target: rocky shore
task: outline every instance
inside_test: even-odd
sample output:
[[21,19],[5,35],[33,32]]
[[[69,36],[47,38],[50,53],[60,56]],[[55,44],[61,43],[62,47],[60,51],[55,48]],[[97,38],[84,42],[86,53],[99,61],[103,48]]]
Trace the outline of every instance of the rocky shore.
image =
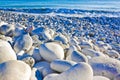
[[[14,12],[2,10],[0,10],[0,80],[120,80],[120,22],[120,17],[111,17],[103,16],[97,17],[99,16],[89,17],[81,17],[60,15],[53,13],[47,14],[38,14],[19,12]],[[90,14],[94,14],[93,12]]]

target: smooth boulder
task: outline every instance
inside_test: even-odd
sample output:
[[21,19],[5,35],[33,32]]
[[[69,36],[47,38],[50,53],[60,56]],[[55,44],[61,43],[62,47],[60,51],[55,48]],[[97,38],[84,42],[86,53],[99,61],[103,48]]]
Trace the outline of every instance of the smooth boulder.
[[81,62],[82,63],[79,63],[71,67],[71,68],[64,72],[60,74],[51,74],[45,77],[43,80],[93,80],[93,72],[91,66],[89,64]]
[[103,76],[107,77],[111,80],[115,78],[120,72],[120,61],[119,60],[107,57],[96,57],[92,58],[90,61],[89,59],[89,63],[92,67],[94,74],[94,76]]
[[45,60],[50,62],[56,59],[64,59],[64,51],[61,45],[58,44],[53,42],[49,42],[47,43],[41,44],[39,49],[42,57],[44,58],[42,59],[46,59]]
[[22,61],[12,60],[5,62],[1,64],[0,65],[0,80],[29,80],[31,75],[31,69],[27,64]]
[[57,59],[57,60],[52,61],[50,65],[51,69],[52,69],[58,72],[63,72],[67,70],[73,66],[73,65],[78,64],[76,62],[65,60],[61,60]]
[[10,44],[6,41],[0,40],[0,63],[5,62],[9,60],[16,60],[17,58],[15,53]]

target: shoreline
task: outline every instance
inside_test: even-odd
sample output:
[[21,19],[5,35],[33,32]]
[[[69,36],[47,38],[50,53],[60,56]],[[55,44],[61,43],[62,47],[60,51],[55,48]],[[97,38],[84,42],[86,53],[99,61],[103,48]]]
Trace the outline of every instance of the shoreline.
[[[10,23],[12,23],[8,20],[14,20],[11,22],[16,23],[22,23],[22,25],[26,25],[27,26],[32,25],[36,27],[39,26],[45,27],[43,26],[48,26],[48,27],[53,29],[55,26],[56,30],[55,28],[56,31],[58,27],[59,29],[61,25],[65,26],[66,28],[68,25],[69,29],[70,27],[75,29],[72,34],[83,36],[83,34],[86,38],[89,34],[96,34],[96,36],[91,38],[91,37],[88,38],[93,39],[99,40],[99,38],[103,39],[102,38],[106,39],[110,37],[112,37],[113,45],[114,43],[119,45],[120,44],[119,37],[120,36],[119,32],[120,28],[120,24],[117,24],[119,21],[120,20],[119,17],[107,17],[103,16],[99,17],[90,17],[86,16],[88,17],[80,16],[82,17],[72,16],[60,15],[56,13],[57,14],[52,14],[52,12],[50,16],[50,14],[39,14],[29,13],[19,12],[3,11],[3,9],[0,13],[4,15],[5,16],[6,14],[6,17],[1,17],[3,18],[2,22],[3,21]],[[21,21],[22,19],[18,21],[14,21],[17,19],[21,19],[19,18],[23,18],[24,21]],[[87,23],[89,27],[86,27],[86,32],[85,29],[83,29]],[[111,26],[115,21],[115,27],[111,27]],[[9,17],[9,19],[5,21],[4,19]],[[111,24],[111,22],[107,22],[106,20],[110,21],[113,20]],[[107,35],[107,36],[110,36],[105,38],[105,34],[108,34]],[[77,28],[79,28],[82,30],[78,30],[77,32]],[[107,43],[111,43],[112,42],[108,41]],[[11,15],[16,15],[16,17],[15,17]],[[76,20],[76,21],[74,24],[74,20]],[[97,33],[95,30],[95,29],[98,31]],[[119,41],[117,41],[113,40],[115,39]],[[116,19],[118,20],[116,23]],[[80,31],[82,32],[84,33],[80,33]],[[101,37],[98,35],[102,35]],[[112,38],[109,39],[107,40],[112,40],[110,39]],[[54,23],[58,22],[57,23],[57,24]],[[100,28],[100,30],[97,29]],[[26,18],[24,17],[27,16]],[[49,25],[52,24],[51,26]],[[92,12],[91,14],[93,14]],[[104,14],[106,14],[105,12]],[[31,18],[31,22],[30,20]],[[67,25],[66,23],[67,21]],[[82,23],[83,21],[83,25]],[[111,33],[112,31],[112,35]],[[104,31],[105,30],[107,31]],[[100,37],[97,37],[98,36]],[[98,38],[95,38],[96,37]]]

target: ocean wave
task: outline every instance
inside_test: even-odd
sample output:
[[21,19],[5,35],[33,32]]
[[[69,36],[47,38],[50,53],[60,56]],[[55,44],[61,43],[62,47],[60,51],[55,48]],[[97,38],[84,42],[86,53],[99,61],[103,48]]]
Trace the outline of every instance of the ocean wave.
[[87,10],[73,9],[69,9],[61,8],[57,9],[47,8],[43,8],[37,9],[39,8],[29,9],[24,9],[20,8],[22,9],[12,8],[4,8],[0,9],[0,10],[9,11],[16,12],[27,13],[34,14],[43,15],[58,16],[74,17],[120,17],[120,11],[110,11],[96,10]]

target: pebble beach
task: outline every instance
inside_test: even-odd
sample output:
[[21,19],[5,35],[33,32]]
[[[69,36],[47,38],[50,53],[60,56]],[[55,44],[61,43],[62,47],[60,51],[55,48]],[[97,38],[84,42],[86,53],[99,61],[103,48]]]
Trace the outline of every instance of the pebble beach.
[[62,8],[58,9],[44,8],[42,9],[0,9],[0,80],[120,80],[120,12],[108,11],[87,10],[71,9],[64,9]]

